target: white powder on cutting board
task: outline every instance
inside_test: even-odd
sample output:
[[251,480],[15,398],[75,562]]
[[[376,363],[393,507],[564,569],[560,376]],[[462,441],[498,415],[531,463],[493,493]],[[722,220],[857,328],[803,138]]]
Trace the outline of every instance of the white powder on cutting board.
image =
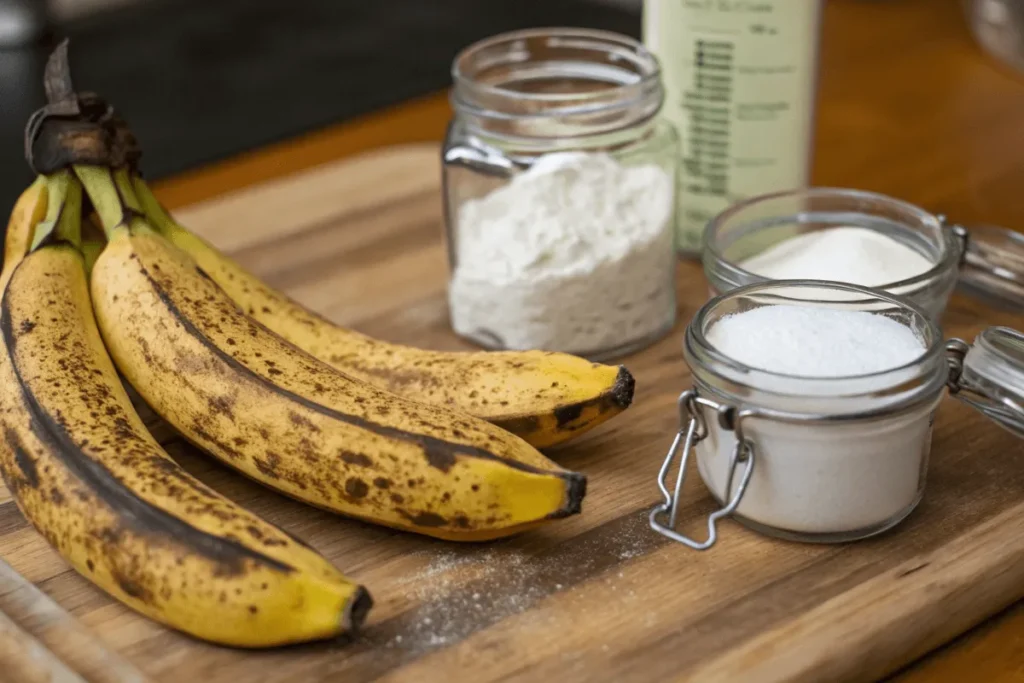
[[671,219],[674,193],[672,176],[656,165],[624,166],[606,153],[566,152],[545,155],[505,185],[480,198],[465,202],[458,213],[455,250],[457,262],[448,291],[453,328],[462,335],[493,340],[498,345],[513,349],[540,349],[587,353],[618,347],[656,333],[667,325],[674,313],[673,251]]
[[935,264],[916,250],[882,233],[870,229],[851,226],[841,226],[805,233],[785,240],[738,264],[743,269],[768,279],[807,279],[839,281],[869,287],[888,285],[920,275],[933,268]]

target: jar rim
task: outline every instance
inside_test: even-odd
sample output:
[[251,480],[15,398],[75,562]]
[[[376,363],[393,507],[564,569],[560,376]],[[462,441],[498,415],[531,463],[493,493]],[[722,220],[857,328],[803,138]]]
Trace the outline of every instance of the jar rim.
[[525,93],[520,91],[478,82],[463,72],[462,66],[469,57],[488,48],[497,46],[503,43],[512,43],[529,38],[546,37],[550,39],[581,39],[585,38],[604,43],[610,47],[626,48],[639,59],[634,62],[647,67],[636,82],[619,85],[620,88],[632,88],[641,84],[661,80],[661,67],[656,57],[639,41],[629,36],[606,30],[571,27],[545,27],[515,30],[498,34],[476,41],[459,51],[452,62],[451,75],[455,83],[472,81],[473,87],[492,94],[509,96],[527,100],[546,101],[565,99],[585,99],[591,96],[589,92],[573,93]]
[[[655,55],[634,38],[606,30],[565,27],[546,27],[517,30],[488,37],[463,48],[454,58],[451,69],[453,84],[450,99],[456,111],[477,122],[477,127],[501,126],[502,122],[560,120],[576,121],[585,129],[592,127],[602,130],[637,124],[652,119],[664,102],[660,65]],[[510,83],[539,83],[552,82],[558,90],[543,92],[511,87]],[[570,83],[580,87],[564,87]]]
[[[922,222],[933,222],[941,228],[941,221],[939,217],[912,203],[873,191],[825,186],[812,187],[786,190],[754,196],[733,204],[709,220],[704,233],[704,257],[711,256],[730,271],[730,275],[738,275],[748,282],[759,283],[780,282],[747,270],[724,256],[713,237],[717,232],[718,226],[745,210],[765,202],[788,198],[809,197],[829,197],[846,198],[884,203],[914,216]],[[950,269],[958,267],[961,259],[959,243],[951,231],[943,230],[940,246],[940,259],[928,270],[903,280],[878,285],[872,289],[903,289],[930,282]]]
[[[704,304],[697,312],[687,328],[684,343],[684,352],[696,376],[698,370],[691,365],[694,360],[705,366],[712,364],[733,369],[745,379],[741,381],[730,375],[729,380],[745,387],[773,395],[802,396],[802,390],[782,391],[772,388],[772,383],[781,380],[788,387],[807,390],[808,394],[835,397],[864,395],[906,382],[915,369],[930,367],[945,355],[945,343],[939,326],[920,306],[906,298],[879,290],[840,282],[813,280],[769,280],[742,286],[715,297]],[[729,300],[760,294],[772,294],[772,290],[840,290],[864,295],[862,300],[833,300],[789,297],[779,294],[779,305],[785,305],[789,300],[796,305],[818,303],[830,305],[855,307],[870,301],[890,304],[895,308],[912,313],[916,322],[928,331],[927,346],[919,356],[900,366],[866,374],[826,377],[795,375],[749,366],[719,351],[708,339],[705,333],[706,320],[720,305]],[[820,392],[825,385],[835,385],[836,391]],[[887,377],[894,379],[891,383],[879,381]],[[713,368],[709,367],[711,373],[721,375]],[[840,385],[846,385],[847,394]],[[941,382],[945,386],[945,374]]]

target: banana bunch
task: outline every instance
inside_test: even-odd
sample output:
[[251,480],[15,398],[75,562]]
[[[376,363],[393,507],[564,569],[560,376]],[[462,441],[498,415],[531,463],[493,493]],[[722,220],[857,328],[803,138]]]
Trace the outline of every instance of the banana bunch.
[[66,171],[35,182],[19,199],[8,227],[0,304],[0,471],[20,510],[72,567],[110,595],[155,620],[209,641],[243,647],[262,647],[330,637],[353,630],[362,622],[372,603],[366,590],[342,576],[330,563],[296,539],[222,497],[182,470],[151,436],[135,412],[102,341],[93,313],[80,238],[81,188]]
[[155,620],[212,642],[248,647],[262,647],[329,637],[356,630],[372,604],[368,593],[302,542],[223,498],[181,469],[153,438],[132,406],[122,378],[168,423],[209,456],[275,490],[322,509],[389,527],[455,541],[483,541],[513,534],[580,512],[586,477],[564,469],[537,451],[591,428],[630,405],[634,381],[625,369],[599,365],[566,355],[541,353],[438,353],[391,345],[333,326],[263,284],[172,220],[137,173],[138,150],[130,130],[98,96],[73,93],[64,43],[47,64],[48,105],[31,118],[26,133],[27,158],[41,176],[20,198],[10,219],[0,284],[0,472],[23,514],[77,571],[112,596]]

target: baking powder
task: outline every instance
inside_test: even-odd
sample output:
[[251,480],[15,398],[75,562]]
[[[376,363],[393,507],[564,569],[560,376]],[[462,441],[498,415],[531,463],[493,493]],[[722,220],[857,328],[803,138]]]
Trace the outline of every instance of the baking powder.
[[[798,535],[862,534],[881,530],[903,518],[919,501],[931,438],[931,418],[941,396],[908,411],[873,419],[808,423],[791,423],[757,418],[744,427],[756,450],[756,466],[737,514],[757,524]],[[808,378],[864,377],[858,395],[842,400],[850,410],[871,404],[865,393],[895,390],[901,380],[879,373],[900,368],[923,357],[925,346],[915,333],[900,322],[878,314],[816,307],[779,305],[757,308],[728,316],[715,323],[707,333],[708,342],[725,355],[751,367]],[[708,418],[708,438],[697,445],[698,467],[705,482],[720,500],[728,498],[725,489],[736,436]],[[797,388],[808,383],[781,376],[758,384],[785,396],[771,400],[784,403],[786,411],[812,415],[821,413],[826,399],[832,407],[841,395],[839,385],[820,380],[819,395],[800,394]]]
[[542,349],[590,355],[612,350],[660,334],[673,324],[675,311],[672,209],[674,193],[672,176],[656,165],[624,166],[606,153],[566,152],[545,155],[507,184],[478,199],[466,201],[458,212],[454,250],[456,263],[449,288],[450,312],[454,331],[492,346],[514,349]]
[[743,269],[768,279],[803,279],[830,280],[871,287],[893,284],[922,274],[933,268],[935,264],[913,248],[875,230],[851,226],[841,226],[802,234],[785,240],[738,264]]

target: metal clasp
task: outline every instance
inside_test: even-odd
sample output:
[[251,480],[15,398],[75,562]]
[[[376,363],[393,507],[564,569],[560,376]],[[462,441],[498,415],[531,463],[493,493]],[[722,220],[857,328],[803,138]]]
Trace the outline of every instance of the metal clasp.
[[[754,410],[740,410],[699,396],[696,390],[691,389],[681,394],[678,400],[680,420],[680,430],[676,435],[659,472],[658,485],[665,501],[653,509],[649,517],[651,528],[656,532],[696,550],[706,550],[713,546],[717,539],[717,521],[734,513],[739,505],[752,476],[755,460],[754,444],[744,437],[742,426],[745,419],[756,414]],[[736,444],[731,456],[728,476],[724,494],[729,497],[738,466],[744,464],[739,485],[726,504],[708,517],[708,536],[706,541],[700,542],[676,531],[680,508],[682,490],[690,455],[695,446],[708,435],[707,425],[701,407],[715,411],[720,427],[735,434]],[[677,455],[682,451],[674,488],[671,492],[668,487],[669,474]]]

